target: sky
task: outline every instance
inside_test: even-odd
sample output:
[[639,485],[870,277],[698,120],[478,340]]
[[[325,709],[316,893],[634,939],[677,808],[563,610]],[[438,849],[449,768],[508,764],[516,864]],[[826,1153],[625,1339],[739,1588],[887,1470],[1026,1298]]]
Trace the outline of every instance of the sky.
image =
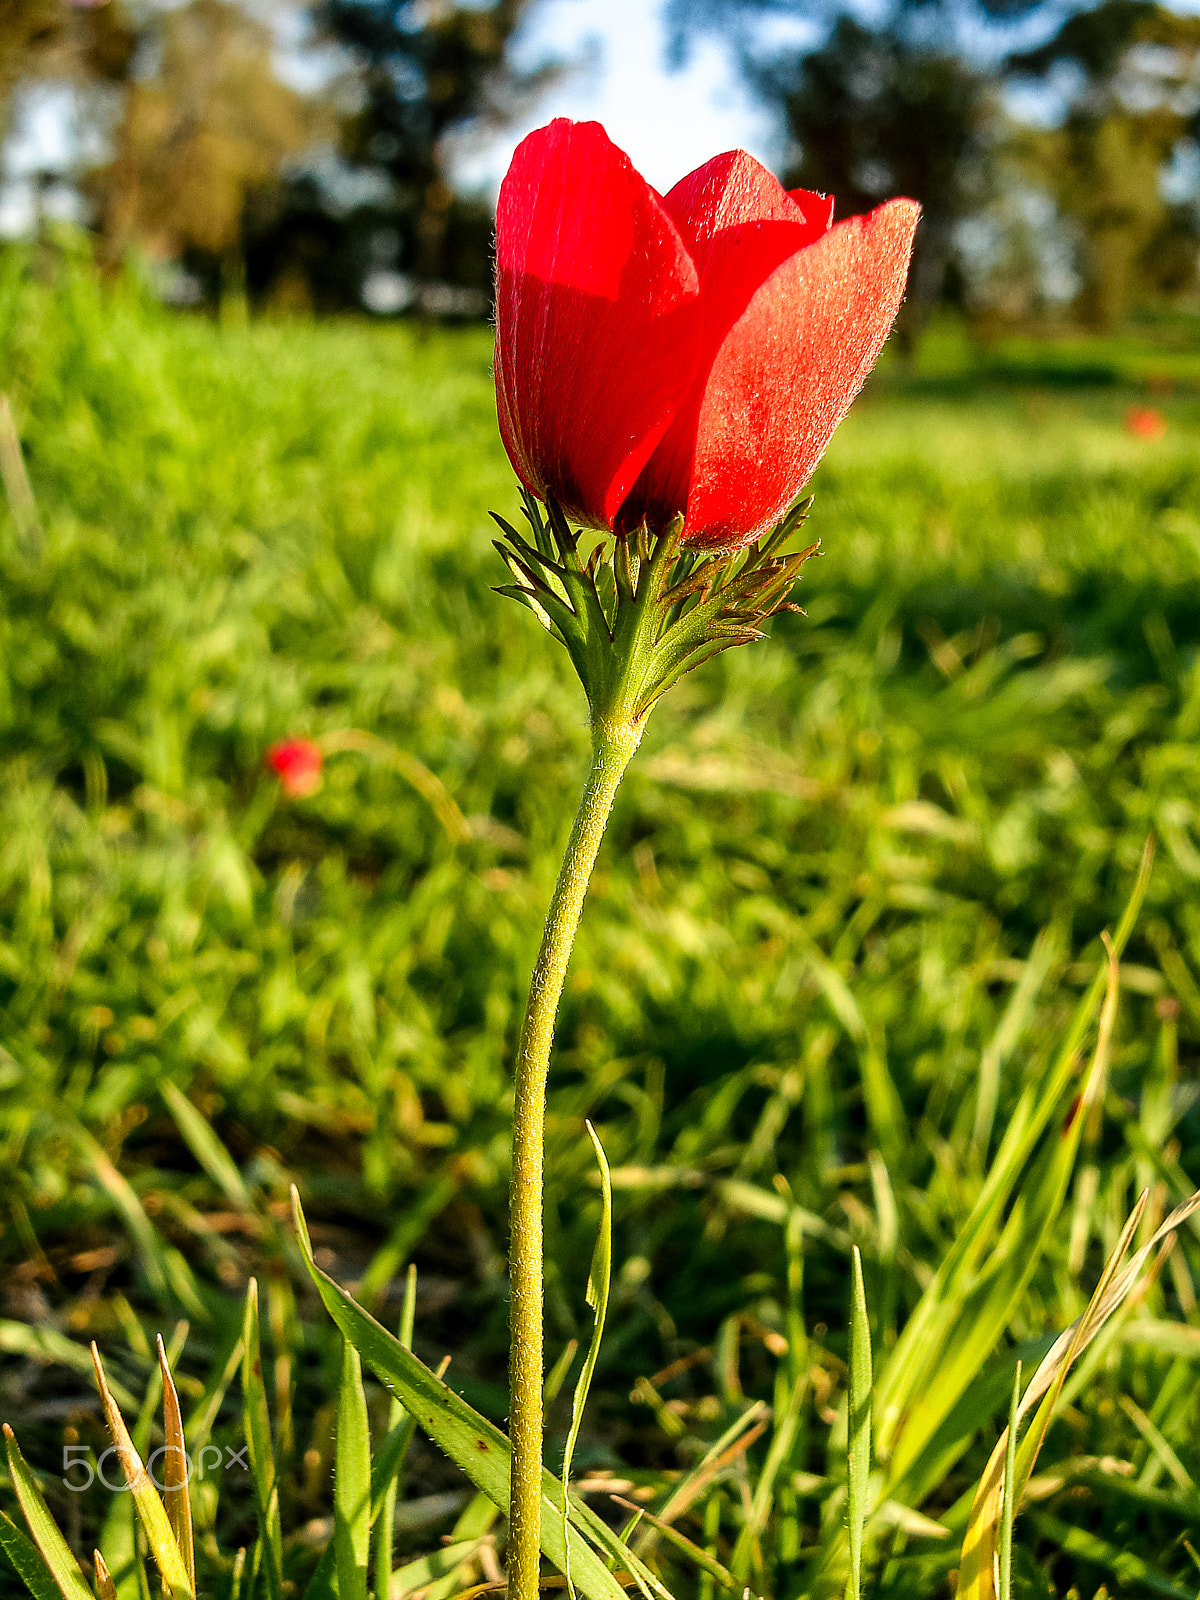
[[746,149],[769,165],[781,155],[781,131],[772,115],[754,100],[738,76],[734,63],[714,37],[701,40],[682,69],[669,73],[661,5],[642,0],[545,0],[533,10],[528,25],[514,42],[513,57],[520,68],[533,68],[550,59],[571,63],[520,123],[478,148],[463,147],[455,166],[463,186],[496,190],[516,144],[525,134],[556,116],[600,121],[650,183],[661,191],[713,155],[738,146]]
[[[32,174],[64,171],[75,165],[81,143],[76,135],[75,98],[72,89],[63,85],[48,85],[18,96],[11,132],[3,148],[3,159],[0,171],[0,238],[19,236],[33,230],[38,206]],[[59,185],[42,197],[43,213],[73,222],[83,214],[78,196],[67,186]]]

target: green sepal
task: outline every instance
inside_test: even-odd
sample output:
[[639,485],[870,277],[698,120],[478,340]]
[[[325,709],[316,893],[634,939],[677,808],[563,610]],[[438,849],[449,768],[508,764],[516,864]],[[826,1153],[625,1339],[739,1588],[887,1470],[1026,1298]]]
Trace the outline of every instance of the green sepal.
[[682,516],[654,535],[644,525],[627,535],[599,541],[584,561],[579,555],[579,539],[552,498],[544,506],[526,490],[522,509],[533,533],[533,544],[502,516],[491,514],[504,539],[495,543],[516,581],[497,590],[527,606],[566,647],[588,696],[594,729],[621,724],[640,728],[655,702],[685,674],[723,650],[761,639],[766,620],[784,607],[802,566],[819,547],[785,553],[784,547],[806,517],[812,498],[797,502],[768,534],[741,551],[710,553],[682,548]]

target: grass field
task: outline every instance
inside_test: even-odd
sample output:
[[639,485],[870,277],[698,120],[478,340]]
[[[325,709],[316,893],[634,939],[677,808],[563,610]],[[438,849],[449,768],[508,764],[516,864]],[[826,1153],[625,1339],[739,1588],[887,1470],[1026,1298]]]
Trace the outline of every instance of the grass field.
[[[64,1442],[104,1445],[84,1349],[93,1336],[129,1391],[144,1390],[152,1334],[191,1321],[183,1369],[198,1396],[235,1340],[247,1275],[270,1281],[272,1378],[294,1415],[283,1445],[298,1520],[326,1518],[333,1345],[281,1231],[289,1179],[299,1182],[323,1261],[396,1318],[406,1263],[419,1266],[416,1348],[495,1420],[505,1416],[504,1224],[510,1064],[525,986],[587,753],[583,700],[563,651],[489,585],[504,581],[486,512],[514,513],[517,491],[495,431],[488,330],[289,323],[232,328],[166,315],[74,268],[32,273],[11,255],[0,279],[0,383],[13,396],[42,533],[0,513],[0,1167],[2,1405],[68,1530],[89,1551],[106,1497],[65,1492],[57,1466]],[[849,1245],[862,1247],[878,1371],[971,1209],[1023,1090],[1041,1081],[1132,889],[1147,835],[1159,843],[1145,904],[1123,959],[1121,1011],[1102,1104],[1034,1246],[1028,1183],[969,1292],[1016,1249],[1023,1262],[998,1323],[869,1538],[871,1595],[948,1595],[971,1492],[997,1435],[1014,1368],[1079,1312],[1141,1187],[1157,1218],[1200,1183],[1200,357],[1187,327],[1102,343],[1014,341],[977,352],[951,326],[930,335],[913,370],[885,366],[819,467],[810,530],[824,548],[768,642],[720,657],[672,692],[654,718],[615,809],[568,982],[550,1098],[547,1333],[551,1358],[591,1326],[583,1295],[599,1208],[582,1118],[596,1122],[616,1173],[615,1302],[575,1468],[659,1494],[751,1399],[797,1404],[761,1507],[766,1438],[735,1458],[684,1530],[769,1596],[825,1593],[816,1551],[841,1513]],[[1198,1240],[1192,1234],[1071,1385],[1017,1527],[1015,1594],[1196,1594],[1200,1514]],[[429,1550],[471,1510],[454,1470],[418,1442],[401,1497],[402,1549]],[[325,783],[313,798],[288,802],[262,764],[268,745],[291,732],[326,741]],[[238,1162],[250,1199],[234,1204],[181,1132],[162,1085],[182,1090]],[[232,1484],[207,1523],[212,1574],[251,1535],[253,1508]],[[1169,421],[1161,440],[1129,436],[1121,419],[1149,393]],[[287,1553],[299,1584],[320,1541],[315,1520]],[[682,1576],[675,1594],[711,1596],[713,1579]],[[551,1459],[566,1429],[565,1401],[551,1414]]]

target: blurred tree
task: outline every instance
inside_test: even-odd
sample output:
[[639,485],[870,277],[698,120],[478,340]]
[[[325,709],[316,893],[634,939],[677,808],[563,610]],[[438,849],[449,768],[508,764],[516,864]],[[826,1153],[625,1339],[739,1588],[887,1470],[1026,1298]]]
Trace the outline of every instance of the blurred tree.
[[[1138,294],[1176,295],[1196,285],[1200,223],[1200,17],[1179,15],[1150,0],[1111,0],[1063,14],[1050,0],[893,0],[869,22],[837,0],[668,0],[677,56],[697,33],[718,30],[738,50],[745,72],[781,110],[791,144],[785,179],[836,195],[839,214],[862,210],[893,194],[908,193],[924,204],[909,294],[897,331],[910,338],[939,299],[960,299],[983,259],[992,303],[1034,305],[1038,298],[1038,255],[1053,234],[1076,254],[1080,314],[1106,326],[1125,316]],[[1032,77],[1047,85],[1047,103],[1062,102],[1060,124],[1047,130],[1018,126],[1002,109],[1005,86]],[[1040,11],[1057,32],[1038,49],[1011,54],[1014,21],[1028,38],[1031,17]],[[808,37],[801,46],[780,47],[786,32],[763,21],[801,22]],[[963,244],[970,231],[990,243],[974,256]],[[1023,279],[1017,294],[999,280],[1010,271]],[[1070,280],[1060,261],[1056,277]]]
[[873,30],[845,16],[838,20],[825,46],[796,60],[777,62],[759,76],[772,87],[785,112],[793,152],[784,174],[785,183],[835,195],[839,217],[868,211],[892,195],[903,194],[921,201],[923,212],[904,311],[897,330],[902,342],[920,327],[935,304],[949,292],[955,298],[956,283],[951,281],[955,227],[978,203],[987,128],[993,111],[990,81],[951,51],[913,42],[899,23]]
[[1195,161],[1200,119],[1200,17],[1180,15],[1148,0],[1106,0],[1100,7],[1073,15],[1044,47],[1012,58],[1013,73],[1045,79],[1071,72],[1077,82],[1062,126],[1024,137],[1027,170],[1053,194],[1063,214],[1075,220],[1083,237],[1078,263],[1082,281],[1078,311],[1093,325],[1110,328],[1126,316],[1138,296],[1172,296],[1196,287],[1200,224],[1196,193],[1172,196],[1165,176],[1172,165]]
[[119,3],[69,3],[65,0],[0,0],[0,137],[6,131],[12,107],[13,91],[23,76],[53,76],[85,83],[118,83],[127,77],[136,42],[136,33]]
[[347,48],[358,67],[364,92],[362,107],[344,125],[341,153],[354,166],[385,173],[391,189],[390,215],[397,241],[396,262],[418,281],[462,283],[490,293],[491,207],[455,194],[447,176],[447,140],[474,121],[502,124],[547,77],[549,68],[535,74],[519,75],[508,61],[508,45],[531,0],[492,0],[491,4],[455,4],[448,0],[319,0],[314,16],[327,37]]
[[318,96],[301,97],[278,80],[272,66],[273,37],[247,0],[191,0],[177,8],[161,0],[136,0],[139,28],[129,26],[118,0],[0,0],[0,93],[19,78],[103,77],[121,93],[92,108],[91,123],[111,141],[112,157],[81,178],[110,262],[135,248],[154,258],[183,261],[211,298],[227,283],[246,283],[251,295],[284,306],[332,310],[361,305],[367,282],[385,280],[383,300],[443,309],[483,308],[490,298],[492,213],[486,200],[460,197],[448,182],[449,143],[475,121],[504,122],[547,77],[544,71],[522,77],[508,67],[507,46],[529,0],[413,0],[313,0],[314,40],[339,45],[346,67]]
[[[941,298],[962,299],[963,276],[955,245],[958,225],[981,205],[989,187],[992,147],[999,122],[995,74],[974,63],[963,42],[968,37],[997,54],[1005,25],[1048,4],[1048,0],[893,0],[870,22],[838,0],[814,4],[809,0],[668,0],[676,54],[684,55],[693,34],[718,29],[738,49],[745,74],[781,111],[790,143],[783,175],[785,182],[834,194],[839,216],[868,210],[890,196],[906,193],[923,204],[908,294],[896,331],[906,345]],[[780,47],[781,29],[761,27],[765,20],[801,22],[803,43]]]
[[225,0],[194,0],[161,18],[157,70],[130,83],[116,135],[114,158],[94,179],[106,249],[115,260],[133,246],[163,258],[190,257],[220,266],[227,278],[240,276],[243,214],[252,195],[277,183],[284,160],[306,148],[320,130],[320,112],[276,78],[271,61],[272,36],[267,28]]
[[44,46],[58,33],[62,18],[63,8],[59,0],[0,0],[0,134],[4,131],[10,114],[12,91],[28,64],[31,55],[39,45]]

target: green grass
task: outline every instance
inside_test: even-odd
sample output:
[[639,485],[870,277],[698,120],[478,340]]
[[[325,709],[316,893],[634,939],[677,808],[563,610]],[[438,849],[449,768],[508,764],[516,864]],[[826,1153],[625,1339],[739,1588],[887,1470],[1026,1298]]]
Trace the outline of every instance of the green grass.
[[[586,758],[583,699],[564,655],[528,615],[490,592],[506,576],[489,543],[488,508],[513,515],[518,493],[495,432],[488,332],[294,322],[230,328],[156,312],[122,285],[104,294],[86,272],[6,258],[0,283],[0,384],[12,394],[45,535],[35,557],[0,512],[0,1116],[3,1405],[57,1510],[90,1540],[105,1497],[65,1494],[56,1467],[64,1441],[104,1444],[83,1370],[30,1357],[24,1324],[102,1343],[111,1374],[139,1393],[150,1369],[144,1335],[192,1319],[183,1372],[206,1384],[237,1336],[245,1278],[283,1260],[286,1183],[297,1176],[321,1262],[344,1281],[383,1282],[394,1326],[407,1261],[421,1268],[414,1347],[490,1417],[505,1416],[504,1222],[510,1063],[528,972]],[[1200,1181],[1200,651],[1200,360],[1177,341],[999,345],[977,354],[949,327],[932,334],[914,371],[886,367],[841,430],[818,473],[811,530],[824,547],[769,642],[721,657],[672,692],[654,717],[614,812],[568,984],[550,1100],[547,1323],[551,1357],[591,1328],[584,1293],[600,1204],[583,1117],[602,1133],[615,1186],[614,1295],[575,1468],[657,1486],[801,1360],[810,1385],[770,1506],[756,1593],[817,1593],[802,1553],[842,1514],[829,1492],[847,1355],[851,1244],[861,1247],[877,1371],[968,1212],[1023,1087],[1043,1074],[1129,894],[1148,832],[1160,842],[1145,906],[1124,959],[1124,993],[1104,1106],[1016,1311],[972,1392],[981,1413],[958,1455],[927,1477],[917,1509],[958,1531],[942,1543],[895,1524],[868,1533],[864,1594],[946,1594],[968,1498],[1007,1413],[1013,1361],[1079,1313],[1140,1187],[1158,1216]],[[1014,1594],[1089,1596],[1127,1571],[1146,1593],[1195,1593],[1193,1504],[1154,1439],[1199,1474],[1197,1239],[1189,1235],[1124,1333],[1106,1343],[1043,1448],[1037,1502],[1015,1524]],[[328,1517],[331,1410],[341,1358],[309,1297],[276,1275],[263,1326],[284,1394],[295,1377],[293,1501],[302,1515]],[[330,756],[320,793],[289,804],[262,766],[273,739],[349,729],[373,733],[436,773],[471,824],[462,844],[388,760],[348,751]],[[454,1526],[454,1472],[419,1442],[410,1455],[398,1555],[423,1551]],[[182,1089],[233,1153],[260,1210],[250,1222],[183,1140],[159,1088]],[[751,1562],[736,1470],[682,1530],[727,1560]],[[221,1497],[214,1561],[232,1554],[254,1520],[250,1489]],[[1151,378],[1170,427],[1155,443],[1126,436],[1120,422]],[[658,1388],[635,1383],[700,1349],[713,1352]],[[565,1396],[551,1417],[551,1460],[570,1421]]]

